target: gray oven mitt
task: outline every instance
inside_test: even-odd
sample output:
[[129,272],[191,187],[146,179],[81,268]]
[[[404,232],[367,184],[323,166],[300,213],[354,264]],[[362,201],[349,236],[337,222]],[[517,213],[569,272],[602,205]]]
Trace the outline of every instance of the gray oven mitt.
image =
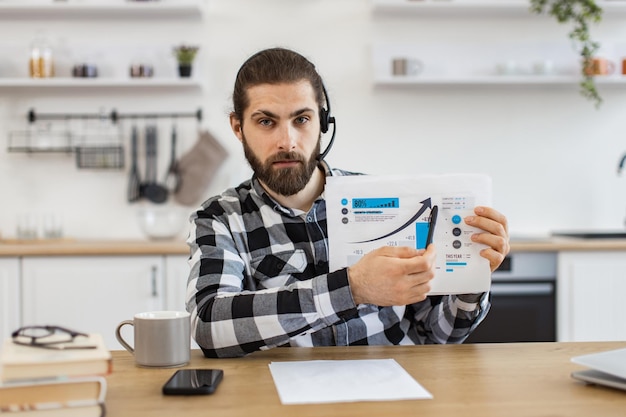
[[189,206],[199,204],[205,195],[206,190],[210,183],[216,171],[222,164],[228,155],[226,149],[207,131],[201,131],[197,141],[188,152],[187,152],[178,160],[178,166],[180,173],[180,184],[178,190],[174,193],[174,198],[178,203]]

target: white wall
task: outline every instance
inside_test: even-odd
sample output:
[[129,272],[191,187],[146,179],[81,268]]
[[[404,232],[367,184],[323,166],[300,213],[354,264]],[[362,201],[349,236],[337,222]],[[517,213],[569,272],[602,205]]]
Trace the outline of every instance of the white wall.
[[[516,234],[546,233],[554,229],[581,228],[622,228],[626,210],[626,179],[616,175],[617,164],[626,147],[626,88],[618,85],[600,89],[605,102],[599,110],[578,94],[577,85],[557,87],[490,86],[390,88],[374,87],[370,47],[377,42],[432,42],[443,45],[448,43],[482,51],[522,42],[562,42],[567,49],[566,29],[550,19],[538,17],[479,17],[429,18],[372,16],[368,0],[211,0],[204,21],[101,19],[96,21],[58,20],[4,20],[0,25],[1,48],[23,51],[26,66],[28,45],[35,31],[43,26],[51,36],[79,49],[94,45],[94,54],[109,63],[129,48],[142,46],[162,51],[183,40],[203,45],[197,68],[207,84],[202,93],[192,91],[103,89],[93,90],[0,90],[0,136],[4,145],[9,129],[23,128],[25,111],[32,106],[42,112],[77,111],[97,112],[100,107],[129,111],[189,111],[201,106],[206,114],[204,124],[229,148],[231,156],[207,191],[207,197],[241,181],[248,173],[239,145],[228,128],[227,118],[234,75],[244,59],[261,48],[276,46],[294,47],[315,62],[327,85],[339,131],[328,161],[336,167],[377,174],[395,173],[484,172],[494,177],[494,205],[509,217],[511,231]],[[140,204],[129,205],[125,198],[127,170],[111,172],[77,170],[72,159],[62,155],[30,155],[10,153],[0,146],[0,232],[5,237],[14,237],[16,218],[23,211],[63,213],[66,236],[81,238],[142,238],[134,215]],[[607,19],[592,31],[596,38],[613,42],[626,34],[626,29],[618,19]],[[190,122],[181,138],[180,154],[195,141],[195,125]],[[166,168],[169,142],[163,139],[160,173]],[[603,51],[615,55],[616,48]]]

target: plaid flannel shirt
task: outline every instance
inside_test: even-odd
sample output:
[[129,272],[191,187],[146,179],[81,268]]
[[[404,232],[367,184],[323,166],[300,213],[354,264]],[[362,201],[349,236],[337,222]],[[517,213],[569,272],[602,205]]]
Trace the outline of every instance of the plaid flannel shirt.
[[[329,273],[326,208],[322,194],[306,213],[284,207],[272,200],[255,177],[206,201],[191,217],[191,233],[187,242],[191,252],[186,304],[191,315],[192,335],[207,357],[234,357],[279,346],[386,345],[446,343],[461,343],[486,315],[489,308],[488,293],[463,295],[431,296],[421,302],[405,306],[381,307],[369,304],[355,305],[350,288],[346,268]],[[350,172],[329,168],[322,164],[328,175],[355,175]]]

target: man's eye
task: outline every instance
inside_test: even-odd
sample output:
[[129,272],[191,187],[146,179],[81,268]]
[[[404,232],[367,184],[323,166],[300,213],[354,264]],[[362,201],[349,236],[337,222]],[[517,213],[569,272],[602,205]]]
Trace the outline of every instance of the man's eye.
[[305,116],[301,116],[297,118],[296,117],[295,122],[298,124],[304,124],[308,122],[309,120],[309,118]]
[[270,126],[272,125],[272,121],[269,119],[260,119],[258,123],[263,126]]

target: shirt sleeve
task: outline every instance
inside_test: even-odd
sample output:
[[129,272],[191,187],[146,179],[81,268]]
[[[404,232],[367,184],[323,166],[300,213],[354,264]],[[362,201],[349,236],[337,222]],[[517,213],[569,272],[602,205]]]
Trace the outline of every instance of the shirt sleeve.
[[486,316],[490,308],[489,293],[485,293],[436,296],[428,297],[425,301],[413,305],[415,321],[418,325],[417,332],[420,344],[457,344],[462,343]]
[[309,280],[299,281],[287,286],[269,289],[249,290],[243,288],[256,288],[251,277],[246,273],[245,262],[238,250],[228,227],[218,218],[200,210],[192,218],[192,228],[188,242],[191,252],[186,304],[191,316],[191,329],[197,343],[207,357],[238,357],[255,351],[287,344],[292,337],[313,332],[336,323],[355,313],[356,309],[349,286],[346,269],[318,276]]

